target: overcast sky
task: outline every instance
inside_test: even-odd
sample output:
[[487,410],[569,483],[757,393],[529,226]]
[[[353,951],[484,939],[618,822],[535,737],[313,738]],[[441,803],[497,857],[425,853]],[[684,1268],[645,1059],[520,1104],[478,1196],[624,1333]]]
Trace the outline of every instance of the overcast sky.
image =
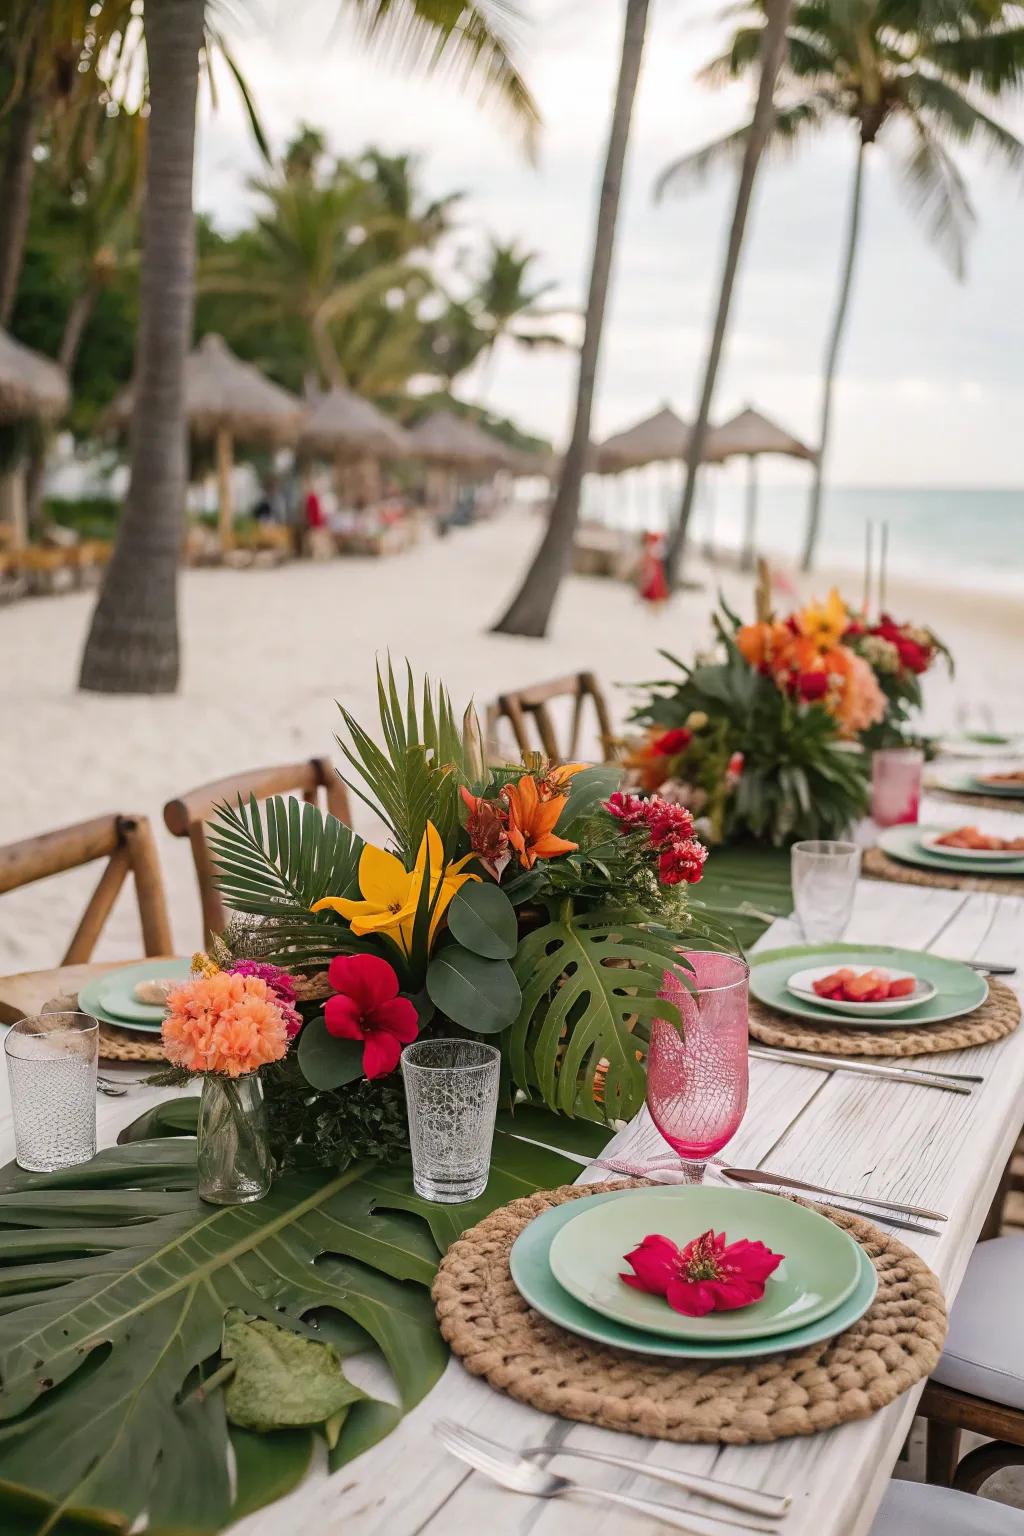
[[[355,154],[369,144],[420,153],[431,192],[465,191],[460,241],[471,251],[492,231],[539,252],[538,277],[557,281],[559,299],[581,305],[589,267],[595,205],[619,50],[623,0],[520,0],[528,18],[520,60],[544,117],[539,165],[531,169],[501,114],[460,94],[450,82],[415,79],[364,53],[336,18],[339,0],[262,0],[262,21],[233,22],[228,31],[276,148],[304,121],[325,129],[336,153]],[[861,255],[835,413],[833,478],[843,484],[1018,485],[1024,483],[1024,315],[1021,273],[1024,248],[1024,183],[973,153],[957,152],[978,214],[965,284],[953,280],[904,197],[893,157],[881,144],[869,164]],[[654,0],[633,128],[597,398],[595,433],[604,436],[669,401],[687,418],[693,415],[733,189],[729,177],[654,207],[652,181],[667,160],[740,123],[749,107],[745,90],[712,91],[693,79],[721,36],[716,0]],[[854,140],[838,128],[803,147],[794,159],[762,168],[713,416],[725,417],[750,400],[810,440],[816,435],[820,361],[837,279],[842,226],[853,168]],[[217,111],[203,97],[198,158],[198,203],[226,228],[239,224],[247,209],[246,176],[259,166],[242,117],[222,70]],[[485,402],[545,436],[563,440],[570,418],[574,368],[570,356],[509,348],[497,358]],[[1024,135],[1024,114],[1019,105],[998,115]],[[475,379],[467,375],[460,391],[473,399]],[[774,474],[789,480],[800,471],[784,464]]]

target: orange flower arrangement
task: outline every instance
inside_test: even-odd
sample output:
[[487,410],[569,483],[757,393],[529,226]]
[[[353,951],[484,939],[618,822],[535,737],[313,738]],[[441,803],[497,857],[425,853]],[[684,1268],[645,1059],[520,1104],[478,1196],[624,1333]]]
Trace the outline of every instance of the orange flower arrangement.
[[234,1079],[284,1057],[289,1043],[285,1016],[272,989],[260,977],[219,972],[196,976],[168,994],[168,1011],[162,1026],[163,1047],[170,1063],[195,1073],[217,1073]]

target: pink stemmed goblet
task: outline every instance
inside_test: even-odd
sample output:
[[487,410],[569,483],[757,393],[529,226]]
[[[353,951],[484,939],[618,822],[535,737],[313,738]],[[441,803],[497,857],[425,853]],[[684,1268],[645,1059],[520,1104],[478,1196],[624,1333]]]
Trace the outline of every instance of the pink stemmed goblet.
[[686,986],[667,972],[662,996],[678,1006],[682,1021],[682,1033],[668,1020],[653,1021],[647,1058],[647,1108],[660,1134],[680,1157],[685,1181],[696,1184],[703,1182],[705,1163],[732,1139],[744,1116],[748,1094],[748,965],[735,955],[705,951],[686,951],[680,956],[693,969]]

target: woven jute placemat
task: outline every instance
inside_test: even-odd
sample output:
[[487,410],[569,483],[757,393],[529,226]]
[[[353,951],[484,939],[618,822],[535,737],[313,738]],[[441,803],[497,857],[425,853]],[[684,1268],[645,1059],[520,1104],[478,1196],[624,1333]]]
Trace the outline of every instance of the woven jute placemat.
[[[101,1060],[127,1062],[166,1063],[160,1035],[152,1031],[146,1032],[121,1029],[99,1021],[98,1052]],[[65,996],[52,999],[46,1004],[43,1011],[47,1012],[78,1009],[78,994],[70,994]]]
[[958,1050],[999,1040],[1016,1029],[1021,1019],[1021,1003],[1011,988],[996,978],[990,978],[988,999],[973,1012],[958,1019],[929,1025],[876,1028],[831,1027],[808,1022],[772,1009],[751,998],[749,1004],[749,1029],[751,1037],[760,1043],[780,1048],[846,1056],[912,1056]]
[[913,885],[992,893],[1002,895],[1024,895],[1024,878],[1009,876],[986,877],[904,864],[892,859],[878,847],[863,851],[861,873],[867,877]]
[[1024,813],[1024,798],[978,794],[955,791],[939,786],[928,786],[928,794],[948,802],[952,802],[980,809],[986,809]]
[[597,1344],[555,1326],[530,1308],[514,1286],[509,1269],[510,1248],[524,1227],[547,1208],[613,1188],[642,1187],[640,1180],[591,1187],[566,1186],[520,1199],[493,1212],[451,1246],[434,1281],[433,1296],[442,1334],[468,1370],[519,1401],[560,1417],[669,1441],[742,1445],[816,1433],[873,1414],[930,1373],[939,1359],[946,1331],[946,1308],[938,1280],[925,1263],[900,1242],[863,1219],[815,1206],[861,1244],[878,1272],[879,1292],[866,1315],[833,1340],[746,1362],[667,1361]]

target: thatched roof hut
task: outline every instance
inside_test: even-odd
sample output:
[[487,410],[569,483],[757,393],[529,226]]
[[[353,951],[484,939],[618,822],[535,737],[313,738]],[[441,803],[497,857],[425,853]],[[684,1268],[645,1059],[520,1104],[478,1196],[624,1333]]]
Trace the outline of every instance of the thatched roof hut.
[[758,494],[757,459],[761,454],[777,454],[813,462],[818,458],[816,452],[782,427],[751,407],[747,407],[734,417],[707,433],[705,459],[722,462],[731,457],[746,456],[748,460],[748,471],[742,563],[745,568],[752,568],[755,557],[755,540]]
[[57,364],[42,354],[19,343],[4,330],[0,329],[0,424],[35,417],[54,419],[65,411],[69,402],[69,388],[67,376]]
[[300,446],[314,453],[329,454],[336,458],[354,457],[385,458],[412,457],[415,451],[409,435],[402,427],[388,418],[373,404],[347,388],[335,386],[308,404],[301,431]]

